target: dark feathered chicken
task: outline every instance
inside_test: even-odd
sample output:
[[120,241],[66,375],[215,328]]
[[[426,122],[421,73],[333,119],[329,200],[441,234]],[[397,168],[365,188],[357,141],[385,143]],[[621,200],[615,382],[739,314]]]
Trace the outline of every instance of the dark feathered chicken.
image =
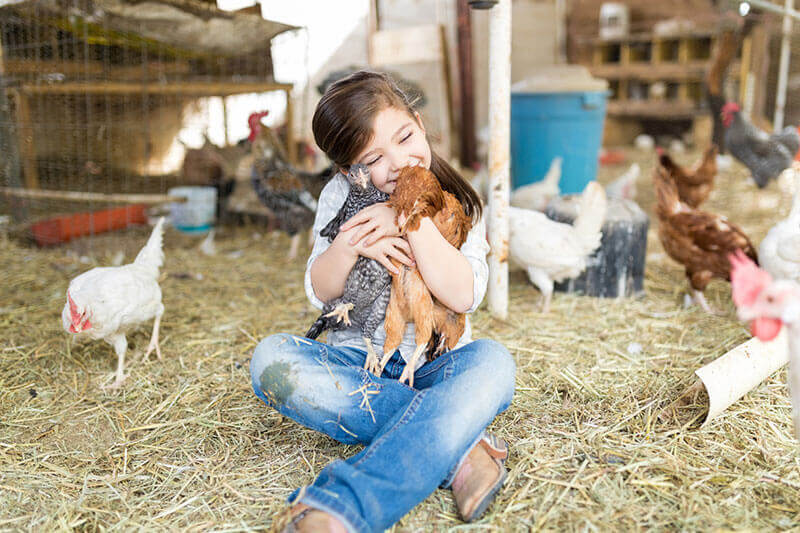
[[307,189],[298,172],[289,165],[284,149],[271,129],[261,124],[260,120],[265,114],[257,113],[250,116],[249,123],[252,132],[249,138],[253,159],[251,169],[251,182],[258,198],[275,216],[279,228],[293,237],[288,257],[292,260],[296,255],[299,244],[300,232],[313,226],[317,202]]
[[739,106],[735,103],[729,102],[722,107],[723,124],[725,128],[725,141],[727,149],[750,170],[752,176],[759,188],[765,187],[771,179],[776,178],[782,171],[790,166],[800,146],[800,136],[794,127],[787,127],[779,133],[770,135],[754,126],[742,117]]
[[[315,339],[324,331],[331,329],[339,329],[355,325],[360,329],[368,351],[366,367],[372,368],[379,362],[371,342],[373,334],[384,318],[390,294],[391,276],[384,266],[372,259],[360,255],[347,278],[342,296],[326,304],[323,311],[305,335],[308,339]],[[366,165],[353,165],[347,175],[350,186],[348,196],[337,214],[319,234],[332,241],[338,233],[340,226],[358,212],[369,205],[388,200],[389,195],[378,190],[371,181]]]

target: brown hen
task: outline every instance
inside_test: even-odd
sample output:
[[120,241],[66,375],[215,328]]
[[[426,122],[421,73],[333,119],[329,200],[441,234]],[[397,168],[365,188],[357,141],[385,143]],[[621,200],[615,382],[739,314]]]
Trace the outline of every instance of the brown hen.
[[691,208],[679,198],[677,188],[664,167],[657,165],[653,178],[657,199],[656,213],[659,220],[658,232],[661,243],[668,255],[685,267],[685,271],[691,288],[694,301],[708,312],[713,313],[702,293],[712,278],[717,278],[730,281],[731,264],[728,258],[734,251],[741,250],[749,257],[757,262],[757,253],[747,235],[737,226],[729,221],[723,216],[705,212]]
[[704,153],[703,157],[690,168],[679,165],[666,153],[660,151],[659,161],[676,185],[679,196],[682,202],[693,208],[699,207],[709,196],[713,188],[713,184],[717,171],[716,157],[718,152],[717,146],[712,144]]
[[[399,380],[412,386],[417,361],[433,338],[439,338],[432,351],[434,357],[454,347],[463,334],[466,319],[464,313],[456,313],[437,300],[430,292],[417,268],[403,265],[396,261],[392,261],[401,273],[392,275],[391,293],[385,316],[386,339],[384,345],[384,356],[380,364],[379,374],[401,342],[406,323],[411,322],[415,323],[415,338],[416,348]],[[465,241],[472,226],[471,220],[465,213],[462,205],[451,193],[444,191],[434,174],[422,166],[402,168],[397,179],[395,189],[388,201],[398,215],[402,214],[407,217],[401,228],[401,236],[418,229],[423,218],[430,217],[441,234],[452,246],[459,249]]]

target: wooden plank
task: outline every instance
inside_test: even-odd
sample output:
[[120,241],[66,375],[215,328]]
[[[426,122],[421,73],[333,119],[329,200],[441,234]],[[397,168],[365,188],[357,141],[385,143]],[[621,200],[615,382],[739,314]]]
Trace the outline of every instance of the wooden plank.
[[622,102],[610,101],[607,105],[607,114],[614,116],[631,116],[668,119],[684,119],[693,118],[698,115],[707,114],[707,111],[701,110],[692,102],[668,102],[643,100],[637,101],[629,100]]
[[667,79],[672,80],[702,80],[710,61],[698,60],[686,64],[666,63],[651,64],[647,63],[636,63],[628,65],[610,64],[588,67],[593,76],[610,79],[625,78],[636,78],[655,81]]
[[8,196],[38,199],[51,199],[87,202],[158,204],[169,203],[183,203],[188,200],[185,196],[172,196],[161,194],[115,194],[93,193],[75,191],[28,189],[11,187],[0,187],[0,193]]
[[470,168],[476,160],[476,151],[473,80],[472,51],[472,36],[470,10],[467,0],[457,0],[457,23],[458,45],[459,80],[461,121],[460,128],[460,160],[463,167]]
[[266,92],[280,90],[290,92],[293,84],[250,82],[202,82],[194,81],[190,82],[150,83],[139,83],[115,81],[106,82],[72,82],[46,85],[24,84],[20,91],[29,94],[97,94],[116,95],[139,94],[152,94],[186,96],[225,96],[235,94]]
[[26,186],[32,189],[38,189],[39,186],[35,147],[33,135],[33,129],[31,121],[28,96],[15,88],[8,91],[15,103],[17,130]]
[[432,24],[430,25],[413,26],[387,30],[376,31],[371,40],[373,57],[371,65],[378,67],[382,66],[424,62],[433,62],[441,60],[445,52],[442,48],[440,25]]

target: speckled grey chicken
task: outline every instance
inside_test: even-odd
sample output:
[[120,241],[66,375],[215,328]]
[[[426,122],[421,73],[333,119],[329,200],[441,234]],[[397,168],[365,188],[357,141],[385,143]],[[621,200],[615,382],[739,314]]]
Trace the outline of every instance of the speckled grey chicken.
[[741,115],[739,106],[735,103],[729,102],[722,107],[723,123],[725,130],[725,144],[730,153],[746,166],[750,171],[754,180],[760,189],[765,187],[769,181],[777,177],[780,173],[791,165],[800,145],[800,136],[794,127],[786,127],[780,132],[770,135],[745,120]]
[[[390,294],[391,275],[383,265],[372,259],[360,255],[346,280],[342,296],[326,304],[323,311],[305,335],[308,339],[316,339],[323,331],[354,326],[359,327],[368,350],[366,366],[371,367],[377,364],[378,359],[371,342],[373,334],[384,318]],[[348,196],[336,216],[320,231],[320,235],[332,241],[338,234],[340,226],[365,207],[388,200],[389,195],[378,190],[371,181],[367,166],[358,164],[351,167],[347,175],[350,186]]]

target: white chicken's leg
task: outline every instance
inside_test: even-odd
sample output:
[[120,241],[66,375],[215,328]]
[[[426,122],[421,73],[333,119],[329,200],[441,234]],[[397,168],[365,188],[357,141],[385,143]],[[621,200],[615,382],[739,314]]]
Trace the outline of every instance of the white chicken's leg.
[[143,357],[146,360],[149,355],[155,347],[155,349],[159,360],[162,360],[162,356],[159,344],[159,328],[161,317],[164,311],[164,307],[161,303],[160,305],[155,318],[151,338],[147,349]]
[[113,346],[118,358],[118,363],[114,382],[107,386],[100,386],[103,389],[117,390],[122,384],[127,376],[124,373],[124,368],[125,356],[127,348],[127,340],[123,334],[115,334],[105,339],[108,342]]
[[427,346],[427,344],[423,344],[417,346],[411,357],[407,362],[403,372],[398,380],[400,383],[407,382],[408,386],[413,388],[414,380],[414,375],[416,368],[417,361]]
[[291,239],[290,248],[287,258],[287,260],[291,261],[295,259],[297,255],[299,247],[301,236],[298,232],[297,234],[293,235]]
[[309,231],[309,240],[308,242],[309,246],[313,246],[315,241],[315,232],[313,226]]
[[532,267],[527,267],[526,271],[531,281],[540,291],[543,297],[541,310],[545,313],[549,312],[551,298],[552,298],[554,283],[545,272]]

